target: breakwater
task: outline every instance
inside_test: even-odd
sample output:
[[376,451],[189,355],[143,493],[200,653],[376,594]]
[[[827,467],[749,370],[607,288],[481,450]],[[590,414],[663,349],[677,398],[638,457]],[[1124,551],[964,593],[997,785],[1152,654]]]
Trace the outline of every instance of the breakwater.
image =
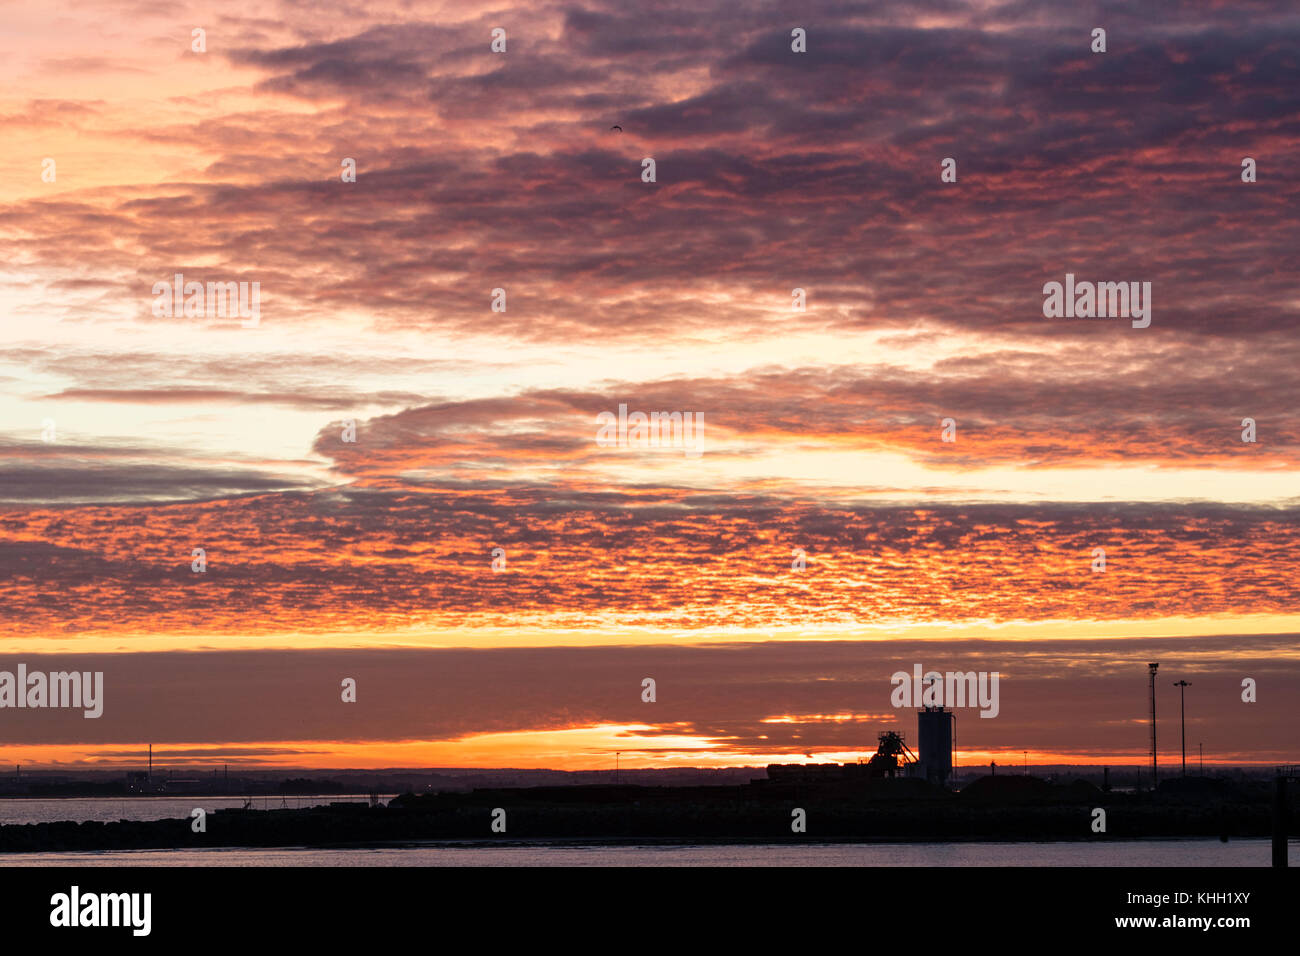
[[[645,840],[687,843],[726,841],[773,843],[802,842],[1099,840],[1171,837],[1267,837],[1272,831],[1267,789],[1228,786],[1196,793],[1112,794],[1081,783],[1062,787],[1020,776],[951,793],[916,780],[878,781],[867,787],[773,785],[678,787],[600,786],[481,789],[470,792],[397,796],[386,805],[336,804],[299,809],[222,809],[205,813],[199,833],[192,819],[144,821],[43,823],[0,827],[0,852],[184,848],[226,846],[338,846],[463,839],[599,839],[611,842]],[[1105,832],[1094,830],[1095,809],[1105,810]],[[804,829],[797,833],[791,826],[796,810],[803,810]]]

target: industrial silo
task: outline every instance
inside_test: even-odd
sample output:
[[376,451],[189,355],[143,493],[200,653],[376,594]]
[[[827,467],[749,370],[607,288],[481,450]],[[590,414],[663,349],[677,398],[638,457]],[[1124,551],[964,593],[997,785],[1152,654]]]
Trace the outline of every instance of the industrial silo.
[[923,777],[930,782],[944,787],[952,772],[952,757],[955,738],[955,714],[939,706],[927,706],[918,712],[919,769]]

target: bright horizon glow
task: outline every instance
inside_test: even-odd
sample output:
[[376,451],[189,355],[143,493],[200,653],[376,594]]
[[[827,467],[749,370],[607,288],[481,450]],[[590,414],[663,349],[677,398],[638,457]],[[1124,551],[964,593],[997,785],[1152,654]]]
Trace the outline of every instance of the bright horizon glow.
[[[475,0],[370,3],[340,16],[303,5],[48,3],[7,6],[0,114],[0,670],[27,659],[92,661],[108,678],[104,717],[4,711],[0,746],[24,764],[128,767],[147,735],[163,753],[291,767],[416,765],[600,767],[618,749],[636,765],[671,767],[856,758],[889,725],[887,676],[916,657],[1005,675],[1000,718],[963,722],[958,759],[1143,764],[1143,662],[1190,681],[1188,725],[1222,763],[1300,762],[1294,715],[1300,705],[1300,378],[1300,312],[1291,264],[1300,182],[1278,167],[1295,149],[1290,61],[1300,24],[1288,4],[1182,5],[1158,23],[1127,18],[1124,51],[1093,58],[1075,23],[982,1],[923,15],[902,7],[825,7],[805,55],[794,56],[780,9],[719,4],[684,19],[602,0],[500,7]],[[1042,287],[1070,272],[1083,281],[1150,281],[1151,326],[1044,316]],[[597,446],[597,415],[618,409],[704,415],[703,449]],[[154,314],[152,287],[181,272],[188,281],[258,283],[261,324],[203,312]],[[487,23],[509,24],[509,53],[491,53]],[[340,701],[339,680],[356,674],[359,703]],[[653,707],[637,695],[644,676],[661,681]],[[1257,183],[1240,179],[1245,154],[1259,157]],[[958,180],[940,179],[942,157],[958,159]],[[656,182],[639,179],[643,157],[656,159]]]

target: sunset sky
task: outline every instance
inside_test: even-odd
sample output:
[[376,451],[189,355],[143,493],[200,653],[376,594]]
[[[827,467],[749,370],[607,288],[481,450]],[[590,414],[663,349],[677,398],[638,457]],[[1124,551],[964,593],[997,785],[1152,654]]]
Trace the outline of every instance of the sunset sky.
[[[103,670],[105,713],[0,709],[0,765],[137,767],[150,741],[158,763],[208,767],[607,767],[718,766],[858,758],[889,728],[915,741],[915,713],[890,706],[891,673],[911,669],[999,671],[1001,714],[958,711],[957,762],[1146,763],[1146,661],[1160,661],[1161,763],[1176,760],[1178,679],[1187,679],[1188,747],[1203,741],[1207,765],[1300,761],[1300,334],[1300,9],[1292,2],[810,2],[332,3],[0,3],[0,670]],[[1043,317],[1043,286],[1077,280],[1152,283],[1151,321]],[[620,409],[702,414],[703,450],[598,446],[597,416]],[[155,282],[259,282],[261,317],[155,315]],[[357,703],[340,701],[342,678],[357,679]]]

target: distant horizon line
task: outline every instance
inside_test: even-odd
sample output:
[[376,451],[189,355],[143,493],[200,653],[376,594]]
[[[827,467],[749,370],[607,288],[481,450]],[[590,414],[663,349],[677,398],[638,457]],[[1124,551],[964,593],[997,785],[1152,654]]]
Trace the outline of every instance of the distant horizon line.
[[[766,763],[720,766],[610,767],[567,769],[551,767],[477,767],[473,766],[350,768],[232,766],[228,768],[243,773],[283,775],[309,773],[324,776],[343,774],[448,773],[529,773],[604,774],[678,772],[714,773],[747,770],[763,771],[769,766],[821,766],[852,764],[857,762],[827,760],[795,764]],[[1028,763],[1009,760],[996,766],[1009,770],[1067,768],[1149,771],[1149,761],[1141,760],[1131,763]],[[29,773],[116,773],[141,771],[141,767],[126,765],[105,767],[100,765],[68,766],[20,765],[18,774],[6,771],[0,775],[0,781]],[[1221,763],[1207,761],[1204,765],[1208,770],[1251,770],[1293,765],[1285,761],[1270,761]],[[154,775],[181,770],[217,774],[226,772],[225,766],[174,764],[155,769]],[[989,768],[990,762],[953,764],[953,772]],[[1181,765],[1176,762],[1159,775],[1182,776]],[[1198,773],[1202,763],[1196,761]]]

